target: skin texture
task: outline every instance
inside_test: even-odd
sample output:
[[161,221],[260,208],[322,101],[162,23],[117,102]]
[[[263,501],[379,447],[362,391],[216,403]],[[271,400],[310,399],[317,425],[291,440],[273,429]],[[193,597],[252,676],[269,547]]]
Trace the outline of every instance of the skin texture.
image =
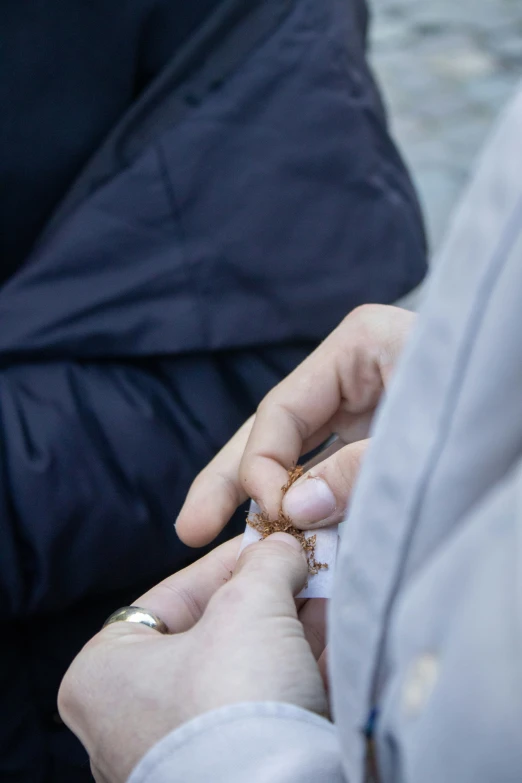
[[[166,734],[192,718],[219,707],[245,701],[276,701],[289,703],[328,716],[327,681],[325,675],[325,601],[315,599],[296,603],[294,597],[307,581],[307,564],[299,543],[289,535],[277,533],[246,549],[237,560],[240,540],[230,541],[137,599],[134,604],[152,611],[166,622],[171,635],[163,636],[144,626],[120,622],[105,628],[84,647],[67,672],[59,693],[59,714],[88,750],[95,779],[101,783],[123,783],[144,754]],[[236,507],[250,495],[272,517],[282,507],[298,527],[309,528],[337,522],[343,516],[364,454],[369,423],[414,321],[414,315],[393,307],[367,306],[351,313],[320,347],[266,397],[255,414],[195,480],[176,524],[180,537],[193,547],[209,542],[223,528]],[[289,489],[283,499],[281,490],[300,455],[316,447],[332,434],[339,435],[335,445]]]
[[63,720],[79,738],[89,754],[95,780],[123,783],[139,760],[157,741],[185,722],[205,712],[229,704],[250,701],[284,701],[323,715],[329,713],[320,660],[325,650],[325,601],[295,601],[294,597],[307,580],[307,564],[300,545],[290,535],[276,534],[244,550],[236,563],[240,539],[229,541],[190,567],[170,577],[134,602],[163,618],[172,635],[164,636],[145,626],[120,621],[105,628],[84,647],[66,674],[59,692],[58,707]]
[[[283,511],[291,516],[296,526],[305,529],[329,525],[342,520],[367,446],[367,438],[372,417],[415,320],[415,315],[399,308],[379,305],[367,305],[353,311],[309,357],[267,395],[261,403],[255,416],[248,420],[194,481],[176,523],[177,534],[189,546],[201,546],[211,541],[227,523],[237,506],[251,496],[268,515],[276,518],[281,502],[281,487],[286,483],[288,469],[296,464],[301,455],[315,448],[333,434],[339,436],[336,445],[288,491],[283,500]],[[329,488],[332,496],[326,516],[317,516],[318,504],[293,502],[297,489],[312,478],[323,480],[327,486],[320,489],[324,495]]]

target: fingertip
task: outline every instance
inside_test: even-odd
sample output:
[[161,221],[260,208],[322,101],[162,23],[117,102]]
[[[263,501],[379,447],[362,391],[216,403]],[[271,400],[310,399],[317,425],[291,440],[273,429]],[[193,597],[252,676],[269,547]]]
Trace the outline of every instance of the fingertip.
[[331,488],[323,477],[307,474],[290,488],[283,499],[282,506],[284,513],[292,520],[296,527],[306,529],[323,526],[330,523],[330,521],[339,510],[336,498]]
[[200,525],[193,515],[188,519],[186,515],[180,513],[174,525],[175,531],[178,537],[182,543],[191,548],[199,548],[207,545],[218,535],[221,529],[214,529],[207,526]]
[[283,533],[275,533],[262,540],[248,546],[240,553],[234,572],[234,578],[262,579],[270,589],[281,596],[286,584],[288,590],[288,596],[294,596],[300,591],[306,582],[308,574],[308,565],[305,553],[299,541],[291,535]]
[[263,543],[266,542],[281,542],[297,551],[302,552],[304,557],[303,549],[301,544],[299,540],[293,536],[287,533],[279,532],[275,532],[266,538]]

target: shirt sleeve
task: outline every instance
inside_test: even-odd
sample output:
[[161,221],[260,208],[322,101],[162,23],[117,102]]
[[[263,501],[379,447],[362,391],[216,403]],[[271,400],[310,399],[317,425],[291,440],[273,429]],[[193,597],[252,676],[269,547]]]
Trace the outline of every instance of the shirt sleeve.
[[336,730],[333,724],[326,719],[292,705],[266,702],[237,704],[209,712],[183,725],[168,735],[149,751],[131,774],[128,783],[215,783],[313,783],[324,781],[331,783],[347,783],[342,768]]

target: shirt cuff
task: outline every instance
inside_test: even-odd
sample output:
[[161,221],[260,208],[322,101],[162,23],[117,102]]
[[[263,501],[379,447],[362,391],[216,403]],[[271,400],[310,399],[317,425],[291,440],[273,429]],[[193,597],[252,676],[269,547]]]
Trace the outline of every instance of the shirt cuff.
[[341,765],[336,729],[331,722],[313,713],[289,704],[270,702],[231,705],[208,712],[184,724],[157,743],[136,766],[127,783],[221,783],[315,783],[319,780],[327,780],[331,783],[345,783]]

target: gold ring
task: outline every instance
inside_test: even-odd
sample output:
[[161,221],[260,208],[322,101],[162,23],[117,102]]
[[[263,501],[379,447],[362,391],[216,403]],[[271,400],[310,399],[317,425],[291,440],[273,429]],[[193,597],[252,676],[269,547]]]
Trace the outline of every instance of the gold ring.
[[105,627],[116,622],[128,622],[142,624],[147,626],[157,631],[162,634],[169,634],[168,628],[164,621],[148,610],[135,606],[126,606],[117,610],[110,615],[103,625]]

